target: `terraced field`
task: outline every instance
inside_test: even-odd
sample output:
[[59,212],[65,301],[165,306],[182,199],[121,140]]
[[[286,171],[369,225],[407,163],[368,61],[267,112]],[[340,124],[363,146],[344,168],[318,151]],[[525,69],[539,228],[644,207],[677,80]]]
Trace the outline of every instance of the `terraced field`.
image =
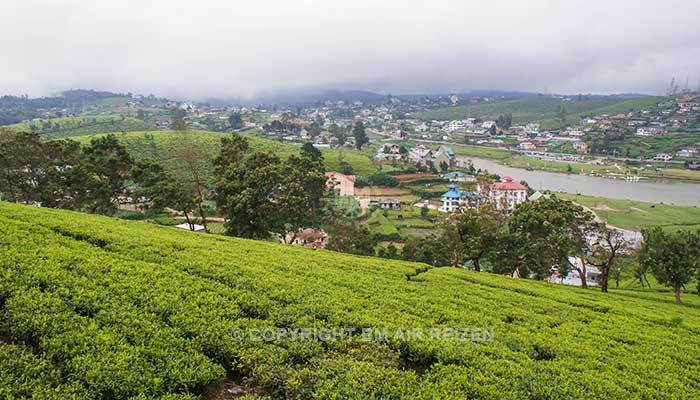
[[[312,399],[418,399],[571,399],[575,398],[692,399],[700,397],[700,297],[685,293],[683,305],[674,305],[671,293],[614,291],[608,294],[451,268],[429,268],[425,265],[349,255],[183,231],[143,223],[0,202],[0,398],[69,399],[228,399],[234,391],[239,398]],[[249,333],[293,328],[386,328],[387,336],[319,337],[255,337]],[[407,330],[427,332],[425,336],[406,335]],[[456,335],[469,328],[472,335]]]

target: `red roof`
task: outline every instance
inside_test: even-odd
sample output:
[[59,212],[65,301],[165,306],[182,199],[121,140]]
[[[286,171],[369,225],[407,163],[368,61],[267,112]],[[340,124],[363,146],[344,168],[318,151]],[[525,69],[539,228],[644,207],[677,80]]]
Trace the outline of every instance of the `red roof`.
[[498,182],[491,185],[491,190],[527,190],[527,187],[519,183],[513,181],[512,177],[508,176],[505,176],[504,179],[505,182]]
[[341,177],[353,182],[355,181],[355,176],[353,175],[346,175],[339,172],[329,171],[325,172],[325,178],[337,177]]

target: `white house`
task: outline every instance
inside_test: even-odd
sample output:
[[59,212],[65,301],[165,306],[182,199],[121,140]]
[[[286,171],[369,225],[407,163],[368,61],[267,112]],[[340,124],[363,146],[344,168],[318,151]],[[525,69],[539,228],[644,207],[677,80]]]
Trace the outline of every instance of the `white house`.
[[468,208],[476,207],[481,201],[481,196],[477,193],[457,189],[456,185],[451,184],[447,186],[449,190],[441,196],[443,205],[439,209],[439,211],[446,212],[460,212]]
[[673,159],[673,155],[672,154],[664,153],[659,153],[661,154],[657,154],[654,158],[655,161],[659,161],[666,162],[670,161]]

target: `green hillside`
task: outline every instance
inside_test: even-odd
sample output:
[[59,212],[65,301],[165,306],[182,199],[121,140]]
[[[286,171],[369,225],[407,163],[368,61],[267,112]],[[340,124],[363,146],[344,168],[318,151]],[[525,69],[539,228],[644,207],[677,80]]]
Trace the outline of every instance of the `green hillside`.
[[[182,133],[173,131],[151,131],[147,132],[138,132],[118,133],[117,137],[125,145],[132,156],[138,159],[143,158],[149,158],[162,161],[168,168],[175,169],[182,167],[182,161],[178,159],[176,150]],[[353,151],[344,151],[333,149],[322,149],[327,169],[332,170],[340,170],[340,162],[344,161],[352,165],[355,174],[369,175],[377,170],[367,155]],[[190,131],[192,142],[196,147],[201,149],[203,153],[209,160],[213,160],[219,153],[221,138],[228,137],[231,133],[201,131]],[[253,135],[246,135],[254,148],[271,150],[281,157],[286,157],[299,152],[299,145],[278,142],[259,138]],[[83,143],[88,143],[95,135],[71,138]],[[205,169],[209,179],[213,176],[213,168],[209,163]]]
[[465,119],[471,117],[478,117],[482,119],[496,119],[501,114],[512,113],[514,123],[537,122],[542,123],[544,129],[559,127],[557,112],[559,106],[563,104],[566,110],[567,122],[576,123],[584,115],[615,114],[632,111],[655,106],[666,98],[660,97],[647,97],[629,100],[611,99],[592,99],[565,101],[559,98],[547,96],[533,96],[522,99],[484,103],[437,109],[417,114],[414,116],[426,120],[448,120]]
[[[685,293],[683,305],[674,305],[672,293],[615,291],[608,294],[451,268],[428,269],[425,265],[356,256],[218,236],[210,236],[147,224],[0,202],[0,398],[69,399],[225,399],[227,387],[247,394],[247,398],[334,399],[527,399],[598,398],[675,399],[700,397],[700,297]],[[386,338],[363,336],[281,336],[274,333],[297,328],[360,329],[386,329]],[[457,334],[461,328],[471,328],[467,336]]]
[[119,116],[83,116],[79,117],[71,117],[32,121],[9,126],[19,132],[37,132],[48,139],[61,138],[66,138],[84,135],[90,135],[103,133],[141,131],[152,129],[152,125],[135,118]]

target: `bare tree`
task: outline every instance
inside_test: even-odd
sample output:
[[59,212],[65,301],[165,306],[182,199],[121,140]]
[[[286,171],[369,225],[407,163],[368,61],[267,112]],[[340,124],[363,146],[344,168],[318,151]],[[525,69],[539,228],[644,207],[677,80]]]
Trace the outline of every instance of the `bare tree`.
[[631,243],[625,239],[623,233],[615,229],[609,228],[601,224],[600,231],[597,242],[595,242],[591,253],[591,257],[589,257],[585,260],[591,265],[598,267],[601,273],[601,292],[608,292],[608,285],[610,273],[619,255],[629,250]]
[[211,160],[202,144],[195,141],[194,134],[189,131],[183,131],[177,133],[173,141],[175,158],[182,163],[176,169],[176,176],[182,182],[195,194],[196,203],[198,212],[206,232],[208,232],[206,216],[203,205],[208,191],[205,178],[206,174],[205,172],[211,162]]

